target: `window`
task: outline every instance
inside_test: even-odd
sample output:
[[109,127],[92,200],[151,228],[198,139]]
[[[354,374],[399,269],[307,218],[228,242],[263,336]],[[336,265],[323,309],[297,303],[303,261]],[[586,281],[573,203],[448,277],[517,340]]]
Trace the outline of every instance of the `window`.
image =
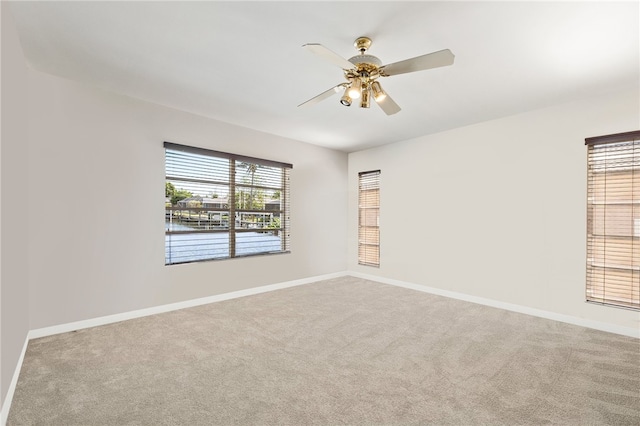
[[585,139],[588,151],[587,226],[587,274],[586,295],[587,301],[636,309],[640,309],[640,131]]
[[380,266],[379,235],[380,184],[380,170],[376,171],[364,172],[359,173],[358,203],[359,207],[358,238],[358,263],[362,265],[375,266]]
[[290,189],[289,176],[292,165],[278,162],[197,148],[165,142],[165,264],[174,264],[215,259],[222,259],[253,255],[290,252]]

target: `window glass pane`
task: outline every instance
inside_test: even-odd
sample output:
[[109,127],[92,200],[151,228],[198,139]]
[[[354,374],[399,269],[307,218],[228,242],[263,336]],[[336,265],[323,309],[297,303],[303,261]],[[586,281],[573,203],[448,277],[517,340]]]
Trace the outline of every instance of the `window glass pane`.
[[380,171],[359,173],[358,203],[359,207],[358,236],[358,263],[363,265],[374,266],[379,266],[380,262],[379,249],[380,242],[379,233],[379,216],[380,196],[379,179]]
[[640,309],[640,141],[632,135],[627,141],[616,140],[612,143],[588,144],[587,247],[587,274],[586,297],[588,301],[632,308]]
[[[165,236],[166,243],[165,248],[165,264],[181,263],[229,257],[229,242],[228,233],[185,233],[183,234],[170,234]],[[186,229],[189,228],[184,225],[179,225]]]
[[166,143],[165,214],[165,263],[169,264],[261,254],[286,252],[290,250],[289,215],[289,172],[291,165],[280,167],[269,165],[276,162],[258,159],[254,162],[248,161],[248,157],[242,157],[242,161],[234,159],[232,154],[211,151],[210,156],[207,150]]
[[166,150],[166,172],[167,178],[175,178],[183,180],[202,180],[208,182],[218,181],[224,183],[229,183],[229,159],[212,157],[193,153],[168,150]]

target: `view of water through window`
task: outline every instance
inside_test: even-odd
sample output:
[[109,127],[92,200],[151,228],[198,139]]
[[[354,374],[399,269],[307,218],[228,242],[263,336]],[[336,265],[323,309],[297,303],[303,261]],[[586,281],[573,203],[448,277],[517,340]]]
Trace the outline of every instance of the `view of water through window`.
[[174,264],[213,259],[222,259],[261,254],[285,253],[290,251],[289,237],[290,209],[289,172],[293,165],[283,163],[175,144],[165,142],[165,264]]
[[[217,232],[215,233],[203,233],[169,234],[165,235],[165,263],[171,263],[173,259],[189,259],[193,261],[229,257],[229,232]],[[236,232],[236,256],[242,256],[263,253],[277,252],[281,251],[281,240],[279,236],[275,235],[276,231],[262,231],[258,232]],[[165,231],[187,231],[196,230],[196,228],[177,222],[165,221]]]

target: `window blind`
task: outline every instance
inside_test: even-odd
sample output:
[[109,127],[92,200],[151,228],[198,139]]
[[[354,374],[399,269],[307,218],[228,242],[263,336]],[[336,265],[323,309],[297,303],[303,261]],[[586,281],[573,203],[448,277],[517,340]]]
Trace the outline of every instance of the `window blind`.
[[359,203],[358,242],[358,263],[362,265],[375,266],[380,266],[380,247],[379,224],[380,198],[380,170],[359,173],[359,182],[358,197]]
[[640,131],[630,132],[584,139],[588,149],[587,223],[587,268],[586,297],[587,301],[636,309],[640,309]]
[[165,264],[171,264],[263,254],[290,252],[290,176],[291,164],[215,151],[165,142]]

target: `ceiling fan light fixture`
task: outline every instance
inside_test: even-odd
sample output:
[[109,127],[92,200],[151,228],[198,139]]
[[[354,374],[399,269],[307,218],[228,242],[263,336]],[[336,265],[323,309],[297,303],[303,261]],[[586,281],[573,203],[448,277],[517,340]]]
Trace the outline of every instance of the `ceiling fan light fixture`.
[[365,84],[363,84],[362,87],[361,91],[362,97],[360,105],[361,108],[369,108],[370,106],[370,92],[369,87]]
[[358,99],[361,95],[361,80],[357,77],[352,83],[347,90],[347,92],[348,96],[352,99]]
[[387,95],[386,94],[378,81],[374,81],[371,85],[371,89],[373,93],[373,96],[376,102],[379,102],[385,99]]
[[349,92],[349,88],[348,86],[345,90],[344,94],[340,100],[340,103],[345,106],[350,106],[352,102],[352,98],[350,97],[348,93]]

